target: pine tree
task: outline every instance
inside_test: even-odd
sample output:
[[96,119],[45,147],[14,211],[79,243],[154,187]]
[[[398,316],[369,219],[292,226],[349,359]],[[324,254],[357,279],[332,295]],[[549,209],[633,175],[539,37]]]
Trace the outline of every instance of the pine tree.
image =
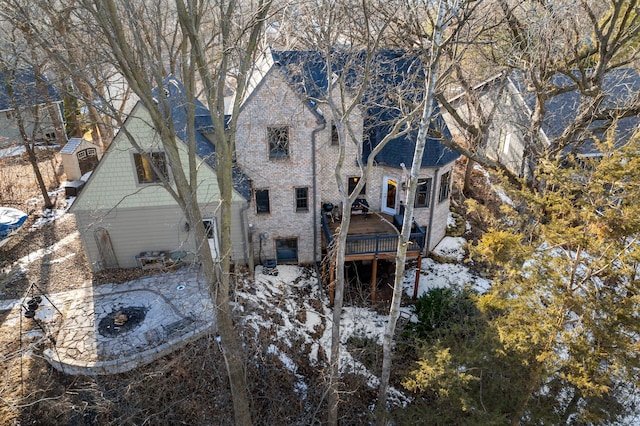
[[521,358],[526,378],[520,391],[525,397],[510,415],[512,424],[519,424],[523,418],[534,419],[553,412],[553,423],[566,423],[570,420],[585,423],[611,421],[629,407],[625,400],[638,382],[640,324],[638,320],[640,248],[640,206],[636,201],[640,195],[640,141],[636,138],[623,148],[615,150],[613,141],[598,144],[603,157],[567,159],[561,164],[546,161],[541,164],[536,190],[523,189],[512,194],[516,206],[502,222],[502,228],[486,233],[474,251],[478,258],[498,265],[502,268],[490,292],[479,299],[479,305],[498,335],[502,350]]

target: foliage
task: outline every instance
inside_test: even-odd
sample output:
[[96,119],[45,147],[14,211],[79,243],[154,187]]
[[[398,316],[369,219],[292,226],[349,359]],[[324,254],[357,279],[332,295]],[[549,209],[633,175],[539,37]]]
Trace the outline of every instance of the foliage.
[[536,190],[523,189],[510,193],[517,206],[502,227],[486,234],[472,253],[479,259],[497,263],[502,269],[490,292],[479,299],[479,309],[491,316],[490,323],[497,333],[502,348],[526,361],[527,386],[523,390],[529,394],[520,409],[520,416],[534,419],[544,412],[555,412],[561,424],[576,418],[580,423],[611,421],[624,413],[623,405],[618,402],[630,392],[628,388],[637,384],[640,362],[638,355],[640,331],[638,304],[640,247],[637,240],[640,230],[640,207],[635,200],[640,196],[639,141],[635,139],[626,146],[616,150],[611,142],[598,143],[599,149],[606,154],[600,159],[576,159],[559,164],[547,161],[541,164]]
[[455,290],[451,288],[434,288],[424,294],[416,300],[413,310],[418,319],[416,323],[409,324],[407,328],[409,334],[418,339],[435,340],[442,336],[454,333],[464,333],[464,329],[468,328],[468,324],[476,318],[475,305],[470,290]]
[[425,424],[505,424],[509,418],[512,406],[517,405],[521,396],[519,389],[522,385],[520,372],[524,369],[522,360],[502,348],[495,332],[487,321],[487,315],[477,308],[478,296],[468,289],[431,289],[416,302],[415,313],[419,319],[417,324],[410,327],[409,335],[418,341],[417,360],[414,369],[405,376],[401,385],[415,394],[415,401],[410,407],[393,413],[399,423],[407,424],[419,420]]
[[416,366],[403,378],[403,386],[416,394],[413,406],[393,413],[400,424],[419,420],[431,424],[584,424],[621,422],[632,409],[640,372],[639,269],[640,205],[635,201],[640,195],[640,143],[635,139],[617,150],[610,141],[596,142],[600,151],[606,154],[600,159],[575,159],[561,163],[543,162],[533,191],[523,182],[507,194],[515,202],[471,250],[475,260],[495,264],[497,272],[491,290],[482,296],[458,289],[434,289],[418,300],[415,307],[418,323],[410,326],[409,334],[418,344]]

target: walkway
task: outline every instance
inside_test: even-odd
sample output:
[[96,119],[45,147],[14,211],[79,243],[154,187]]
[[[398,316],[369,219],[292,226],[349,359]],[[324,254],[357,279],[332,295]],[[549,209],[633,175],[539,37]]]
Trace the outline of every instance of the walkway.
[[[43,299],[37,310],[35,320],[25,319],[21,321],[38,321],[45,327],[59,326],[52,334],[56,346],[44,350],[44,358],[57,369],[67,374],[86,375],[111,374],[121,373],[151,362],[212,331],[214,320],[213,311],[206,284],[194,266],[169,273],[145,276],[140,279],[120,284],[109,284],[56,294]],[[21,300],[0,302],[0,309],[13,308],[12,316],[24,313]]]

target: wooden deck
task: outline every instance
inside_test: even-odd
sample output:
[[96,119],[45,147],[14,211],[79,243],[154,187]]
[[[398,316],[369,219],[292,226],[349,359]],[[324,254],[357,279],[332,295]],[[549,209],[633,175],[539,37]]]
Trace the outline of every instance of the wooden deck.
[[[348,233],[345,258],[346,261],[394,258],[397,250],[397,240],[399,232],[393,223],[393,216],[377,212],[371,212],[366,215],[362,214],[352,214]],[[323,242],[326,249],[341,223],[337,220],[332,222],[323,216],[324,226],[326,223]],[[407,251],[407,257],[418,257],[424,242],[423,234],[417,233],[410,238],[413,242]]]
[[[371,300],[376,301],[377,275],[377,265],[379,259],[394,259],[396,255],[399,232],[393,222],[393,216],[386,214],[372,212],[366,215],[360,214],[351,214],[350,223],[345,250],[345,261],[372,260]],[[421,259],[421,252],[425,242],[425,229],[419,229],[416,225],[410,237],[410,242],[406,253],[408,258],[417,258],[417,268],[420,269]],[[333,222],[323,214],[322,219],[323,250],[329,251],[335,235],[341,222],[337,220]],[[331,303],[333,303],[335,277],[333,263],[328,268],[328,284]],[[416,278],[414,286],[414,299],[417,295],[417,291],[420,274],[416,274]]]
[[[380,213],[368,213],[367,215],[361,214],[352,214],[348,234],[350,236],[365,235],[388,234],[396,234],[398,232],[393,224],[393,218],[391,215]],[[334,222],[328,221],[329,227],[332,234],[334,234],[340,225],[340,221],[336,221]]]

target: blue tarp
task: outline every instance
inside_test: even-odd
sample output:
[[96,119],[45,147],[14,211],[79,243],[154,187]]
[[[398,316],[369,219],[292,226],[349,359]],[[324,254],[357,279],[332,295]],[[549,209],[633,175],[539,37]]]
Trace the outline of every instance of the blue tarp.
[[19,229],[23,225],[29,215],[19,210],[13,208],[5,207],[0,207],[0,241],[6,238]]

